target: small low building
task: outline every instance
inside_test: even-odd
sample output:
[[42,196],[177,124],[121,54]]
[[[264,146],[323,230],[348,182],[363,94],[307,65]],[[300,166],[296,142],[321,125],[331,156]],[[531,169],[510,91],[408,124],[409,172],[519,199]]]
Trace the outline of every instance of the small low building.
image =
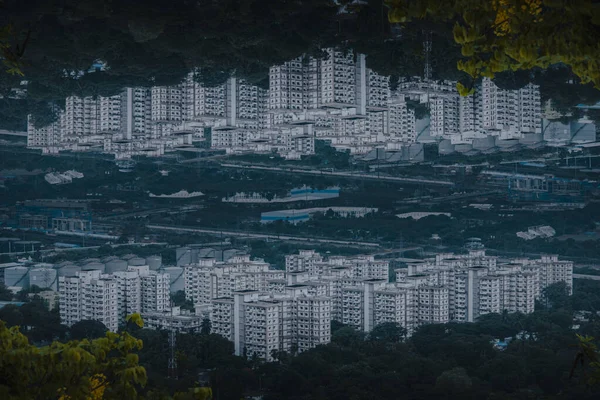
[[150,312],[142,313],[142,317],[146,328],[158,330],[168,330],[172,329],[181,333],[191,333],[200,332],[203,318],[203,316],[191,312],[187,312],[179,307],[173,307],[161,312]]

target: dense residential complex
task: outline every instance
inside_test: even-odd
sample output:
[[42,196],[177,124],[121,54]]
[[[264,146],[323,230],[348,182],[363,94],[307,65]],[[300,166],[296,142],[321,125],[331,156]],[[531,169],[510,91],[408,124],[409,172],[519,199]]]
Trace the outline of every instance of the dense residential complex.
[[[441,153],[457,151],[464,152],[511,148],[517,145],[535,146],[545,140],[546,128],[542,134],[542,111],[539,87],[530,84],[518,90],[502,90],[486,77],[471,96],[463,97],[458,95],[453,81],[436,82],[415,78],[402,78],[394,90],[390,90],[390,77],[382,76],[367,67],[365,55],[325,48],[322,59],[306,55],[270,68],[268,90],[250,84],[234,77],[215,87],[205,87],[196,81],[197,71],[192,72],[178,85],[147,88],[127,88],[116,96],[92,98],[69,96],[57,122],[37,130],[31,122],[28,127],[28,147],[42,149],[44,153],[55,154],[62,150],[81,151],[96,150],[115,155],[117,159],[129,158],[135,155],[160,156],[169,151],[183,150],[195,143],[210,140],[210,148],[224,150],[229,154],[254,153],[276,153],[288,159],[297,159],[314,153],[314,139],[326,140],[339,150],[347,150],[354,154],[367,154],[379,148],[398,153],[416,143],[439,143]],[[416,118],[415,106],[427,110]]]
[[110,331],[117,331],[119,324],[124,323],[126,316],[133,313],[151,313],[162,312],[170,308],[170,277],[168,273],[150,270],[148,265],[141,266],[129,266],[126,271],[119,271],[108,274],[99,269],[90,269],[82,271],[77,271],[72,275],[58,277],[59,300],[61,321],[69,326],[81,320],[92,319],[101,321]]
[[270,360],[272,350],[303,350],[325,342],[330,334],[323,320],[336,320],[366,332],[381,323],[394,322],[406,328],[409,334],[421,325],[430,323],[461,322],[472,322],[479,316],[487,313],[514,312],[531,313],[544,288],[556,282],[565,282],[572,291],[572,261],[558,261],[557,256],[544,256],[538,260],[521,259],[498,262],[497,257],[487,256],[484,250],[473,250],[464,255],[438,254],[435,258],[413,263],[395,271],[395,280],[391,283],[389,262],[366,256],[349,257],[335,256],[326,259],[316,252],[309,250],[286,256],[285,272],[271,269],[267,264],[259,260],[252,261],[246,256],[233,257],[226,261],[218,262],[213,258],[204,258],[185,267],[185,295],[196,304],[210,305],[213,330],[234,341],[237,354],[256,354]]
[[[404,262],[404,267],[390,269],[390,261],[377,259],[371,255],[325,257],[311,249],[285,256],[285,264],[275,268],[261,259],[254,259],[239,250],[219,250],[197,247],[177,248],[177,267],[164,267],[159,257],[118,259],[111,257],[102,262],[87,260],[80,267],[71,263],[51,264],[12,264],[2,269],[5,285],[15,292],[34,284],[43,289],[59,293],[60,316],[63,323],[70,326],[79,321],[89,319],[99,320],[114,332],[130,313],[141,313],[150,328],[192,332],[208,328],[234,342],[236,354],[272,359],[277,351],[300,352],[330,341],[330,322],[335,320],[367,333],[379,324],[390,322],[399,324],[410,334],[423,324],[454,322],[473,322],[483,314],[508,312],[531,313],[547,286],[564,281],[571,293],[573,285],[573,263],[551,255],[535,259],[504,259],[487,255],[483,249],[469,250],[466,254],[439,253],[433,258]],[[194,311],[171,307],[170,293],[183,290]]]

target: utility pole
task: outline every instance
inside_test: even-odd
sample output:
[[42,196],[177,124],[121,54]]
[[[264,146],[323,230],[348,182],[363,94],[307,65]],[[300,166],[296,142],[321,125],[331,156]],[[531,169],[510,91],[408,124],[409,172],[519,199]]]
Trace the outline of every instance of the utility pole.
[[423,31],[424,39],[423,43],[424,61],[424,80],[426,84],[427,90],[427,106],[430,107],[429,97],[430,87],[430,82],[432,78],[432,71],[431,67],[430,58],[432,47],[431,31]]
[[171,318],[169,322],[169,343],[170,355],[168,363],[168,374],[169,378],[177,380],[177,363],[175,355],[176,337],[176,333],[173,326],[173,303],[171,300],[170,304],[171,312]]

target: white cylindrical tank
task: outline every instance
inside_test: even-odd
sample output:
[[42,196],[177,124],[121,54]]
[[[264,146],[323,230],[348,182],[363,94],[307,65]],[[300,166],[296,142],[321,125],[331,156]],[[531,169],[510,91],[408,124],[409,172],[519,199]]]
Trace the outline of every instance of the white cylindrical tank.
[[472,144],[468,143],[458,143],[460,144],[456,144],[454,148],[456,152],[463,153],[469,152],[469,151],[473,150],[473,148]]
[[84,270],[98,270],[102,272],[103,274],[105,271],[105,264],[98,262],[92,262],[85,264],[83,267]]
[[452,144],[450,140],[445,139],[440,142],[438,146],[438,150],[439,154],[450,154],[455,152],[455,148],[453,144]]
[[34,268],[29,271],[29,282],[30,286],[35,285],[43,289],[47,288],[52,290],[57,291],[58,285],[57,272],[55,269],[47,268]]
[[58,276],[75,276],[77,272],[79,272],[83,269],[79,266],[74,264],[66,264],[61,267],[57,270],[58,274]]
[[171,293],[178,292],[176,291],[184,290],[184,269],[180,267],[168,267],[161,270],[170,275],[170,289]]
[[140,257],[135,257],[128,260],[128,265],[135,266],[139,266],[146,265],[146,260]]
[[4,272],[4,280],[5,286],[10,287],[14,287],[29,288],[29,281],[28,276],[29,268],[25,267],[18,266],[14,267],[6,268]]
[[191,253],[190,248],[186,247],[176,248],[176,265],[178,266],[187,265],[191,264]]
[[137,256],[133,254],[128,254],[121,257],[121,258],[125,260],[130,260],[128,259],[136,258]]
[[162,265],[162,257],[159,255],[154,255],[146,257],[145,262],[148,266],[149,266],[150,270],[158,270]]
[[127,261],[119,259],[115,259],[108,261],[105,265],[105,269],[106,273],[112,273],[122,271],[126,271],[128,265]]

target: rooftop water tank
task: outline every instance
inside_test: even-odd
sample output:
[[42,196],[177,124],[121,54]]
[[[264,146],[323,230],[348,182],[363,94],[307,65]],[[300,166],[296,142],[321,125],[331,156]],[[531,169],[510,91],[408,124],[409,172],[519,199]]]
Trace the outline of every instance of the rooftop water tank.
[[47,288],[52,290],[57,291],[58,287],[58,283],[57,272],[55,269],[47,268],[34,268],[29,271],[29,282],[31,286],[35,285],[43,289]]
[[133,257],[135,258],[130,258],[128,261],[128,265],[135,266],[139,266],[146,265],[146,263],[145,259],[138,257]]
[[445,139],[440,142],[438,146],[438,150],[439,154],[450,154],[455,152],[454,146],[450,141],[450,140]]
[[83,269],[79,266],[74,264],[67,264],[63,266],[59,268],[58,267],[57,273],[58,271],[58,276],[75,276],[77,272],[79,272]]
[[184,269],[181,267],[168,267],[162,269],[162,272],[170,274],[170,289],[171,293],[179,291],[184,290]]
[[119,259],[118,257],[114,256],[106,256],[101,259],[101,262],[105,263],[105,264],[111,261]]
[[158,270],[162,265],[162,257],[159,255],[154,255],[146,257],[145,262],[148,266],[149,266],[150,270]]
[[126,271],[128,265],[127,261],[119,259],[114,259],[109,261],[105,264],[106,268],[105,269],[106,273],[112,273],[122,271]]
[[5,286],[10,287],[14,287],[29,288],[29,281],[28,276],[29,268],[17,266],[18,267],[14,267],[6,268],[4,272],[4,280]]
[[98,270],[102,272],[103,274],[105,271],[105,264],[98,262],[90,262],[86,264],[85,264],[82,269],[85,270]]
[[187,265],[191,264],[191,252],[190,248],[186,247],[176,248],[176,265],[178,266]]
[[472,144],[468,143],[459,143],[454,146],[455,151],[461,153],[465,153],[471,151],[473,148]]
[[492,148],[495,147],[495,137],[491,136],[485,136],[487,137],[479,138],[474,138],[473,141],[473,149],[478,150],[487,150]]

